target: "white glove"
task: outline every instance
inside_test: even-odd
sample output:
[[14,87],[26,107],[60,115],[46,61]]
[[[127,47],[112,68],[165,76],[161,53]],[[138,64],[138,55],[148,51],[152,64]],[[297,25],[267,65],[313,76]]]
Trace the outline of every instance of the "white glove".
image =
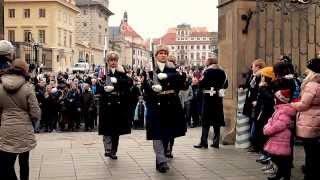
[[167,78],[169,76],[165,73],[160,73],[157,75],[159,80],[162,80]]
[[114,86],[104,86],[105,93],[106,92],[110,92],[114,90]]
[[162,86],[160,85],[153,85],[152,87],[153,91],[157,92],[161,92],[162,90]]
[[110,78],[110,79],[113,84],[116,84],[117,82],[117,78],[113,77]]

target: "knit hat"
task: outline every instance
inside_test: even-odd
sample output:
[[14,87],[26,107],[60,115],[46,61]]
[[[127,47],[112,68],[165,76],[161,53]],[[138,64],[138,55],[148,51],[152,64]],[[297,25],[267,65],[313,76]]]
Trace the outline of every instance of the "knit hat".
[[0,55],[6,55],[10,54],[14,52],[14,46],[11,44],[12,43],[6,40],[1,40],[0,43]]
[[279,90],[275,93],[275,97],[277,101],[276,105],[277,104],[279,104],[279,102],[284,103],[289,103],[290,101],[291,93],[290,89],[287,89],[283,90]]
[[307,68],[311,70],[316,73],[320,73],[320,60],[319,58],[315,58],[310,60],[307,62]]
[[13,61],[12,64],[12,68],[14,69],[18,69],[23,71],[25,75],[26,73],[27,75],[29,68],[29,67],[27,63],[23,60],[19,59],[17,59]]
[[159,45],[156,50],[155,54],[157,57],[157,54],[161,51],[166,51],[169,55],[169,48],[167,46],[163,45]]
[[273,71],[273,67],[266,67],[262,69],[261,68],[260,73],[261,75],[272,79],[275,79],[275,76]]

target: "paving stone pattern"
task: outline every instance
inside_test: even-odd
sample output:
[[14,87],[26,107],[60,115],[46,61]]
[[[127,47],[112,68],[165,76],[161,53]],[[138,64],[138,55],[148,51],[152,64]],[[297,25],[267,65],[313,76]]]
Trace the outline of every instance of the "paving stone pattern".
[[[102,141],[102,137],[98,136],[96,132],[53,133],[37,134],[38,146],[31,152],[30,169],[30,180],[118,180],[122,179],[139,180],[149,179],[170,180],[190,179],[213,180],[263,180],[267,179],[260,169],[262,166],[254,161],[258,155],[249,153],[244,150],[235,149],[234,146],[221,146],[219,150],[211,148],[207,149],[196,149],[191,146],[198,143],[201,132],[201,128],[189,129],[187,136],[176,139],[176,143],[174,147],[174,159],[168,163],[171,168],[169,172],[165,174],[158,173],[155,169],[155,157],[152,147],[152,142],[145,139],[145,131],[141,130],[133,131],[131,135],[121,136],[118,155],[118,160],[114,160],[104,157],[104,153]],[[295,168],[293,171],[293,180],[298,180],[302,179],[302,174],[300,168],[303,163],[303,151],[301,146],[296,148]],[[18,166],[16,166],[18,172]]]

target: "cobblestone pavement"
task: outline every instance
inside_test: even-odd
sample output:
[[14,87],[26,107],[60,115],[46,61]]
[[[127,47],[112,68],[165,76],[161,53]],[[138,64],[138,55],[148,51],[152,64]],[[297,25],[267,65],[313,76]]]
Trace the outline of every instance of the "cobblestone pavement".
[[[178,180],[182,179],[239,180],[263,180],[267,177],[259,170],[262,166],[255,162],[257,155],[248,153],[244,150],[235,149],[234,146],[221,146],[219,150],[211,148],[207,149],[196,149],[191,146],[198,143],[201,129],[199,128],[189,130],[187,136],[178,138],[174,147],[174,159],[169,162],[171,169],[167,174],[160,174],[155,169],[155,159],[151,142],[145,140],[145,130],[133,131],[131,135],[121,136],[118,155],[118,160],[114,161],[104,157],[102,138],[96,132],[54,133],[37,135],[38,145],[31,155],[30,180],[100,180],[105,179],[116,180],[121,179],[140,180],[149,179]],[[303,161],[303,151],[301,147],[296,147],[296,154],[295,167],[292,180],[300,180],[302,175],[300,168]]]

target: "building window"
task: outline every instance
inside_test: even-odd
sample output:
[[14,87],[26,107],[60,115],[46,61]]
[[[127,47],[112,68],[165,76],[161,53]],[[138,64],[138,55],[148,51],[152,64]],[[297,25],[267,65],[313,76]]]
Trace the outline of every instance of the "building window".
[[25,54],[25,59],[28,64],[32,63],[31,62],[31,55],[28,53]]
[[194,48],[194,46],[192,44],[191,47],[192,51]]
[[69,39],[69,45],[71,48],[72,44],[72,34],[70,32]]
[[39,11],[39,17],[41,18],[45,18],[46,16],[46,12],[44,8],[40,8]]
[[91,55],[91,63],[94,64],[94,55]]
[[32,36],[31,31],[29,30],[24,30],[24,42],[29,42],[31,40]]
[[84,16],[85,15],[87,15],[87,12],[85,8],[83,11]]
[[200,40],[200,37],[198,37],[197,40]]
[[58,29],[58,45],[61,46],[61,29]]
[[173,45],[171,48],[173,51],[175,49]]
[[200,45],[197,45],[197,50],[200,50]]
[[8,30],[8,40],[12,42],[15,42],[15,30]]
[[191,56],[191,60],[195,59],[194,58],[194,54],[192,52],[190,58]]
[[24,18],[30,18],[30,9],[24,9]]
[[197,60],[201,59],[200,58],[200,53],[197,53]]
[[202,49],[205,50],[206,49],[206,45],[203,45]]
[[202,54],[202,58],[203,60],[206,59],[206,53],[204,51]]
[[65,48],[67,45],[67,31],[64,31],[64,39],[63,37],[64,44],[63,42]]
[[45,43],[46,42],[45,39],[45,30],[39,30],[39,42],[41,43]]
[[9,8],[8,13],[9,18],[15,18],[15,9],[10,9]]
[[42,63],[44,67],[46,64],[46,54],[42,54]]
[[99,44],[101,44],[102,43],[101,38],[101,33],[99,33],[98,38]]
[[86,27],[87,25],[86,21],[85,23],[84,21],[83,26]]
[[106,34],[108,30],[106,29],[108,28],[105,28],[105,32]]
[[99,25],[98,28],[101,29],[102,27],[103,26]]
[[56,57],[56,61],[59,63],[60,62],[60,58],[58,54]]
[[191,40],[193,41],[194,39],[192,36]]

